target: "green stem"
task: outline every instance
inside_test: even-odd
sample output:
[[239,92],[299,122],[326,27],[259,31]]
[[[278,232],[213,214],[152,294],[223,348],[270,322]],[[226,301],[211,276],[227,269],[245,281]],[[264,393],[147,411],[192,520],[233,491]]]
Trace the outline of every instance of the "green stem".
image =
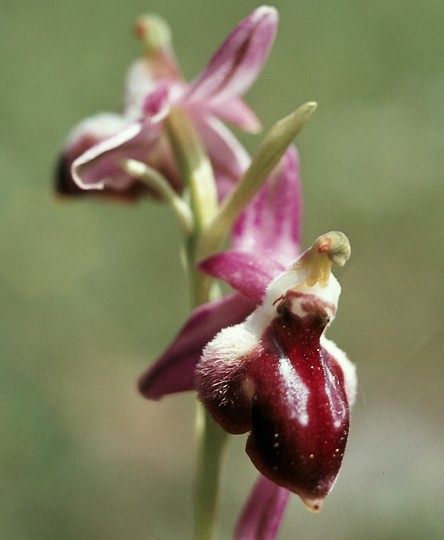
[[195,521],[194,540],[213,540],[216,536],[216,523],[219,503],[220,483],[220,472],[222,465],[226,443],[228,436],[212,419],[202,405],[198,404],[196,421],[197,449],[197,464],[195,494]]
[[214,177],[210,161],[204,149],[198,134],[184,110],[178,107],[174,107],[165,121],[170,139],[183,177],[186,181],[190,196],[190,205],[195,217],[196,233],[198,234],[205,225],[214,215],[217,209],[217,197]]
[[127,173],[142,182],[169,203],[171,207],[174,211],[182,228],[185,237],[191,237],[193,230],[193,224],[194,220],[191,210],[185,200],[176,193],[166,178],[156,170],[146,164],[136,160],[130,159],[123,159],[119,163]]
[[[212,300],[212,279],[196,269],[197,255],[196,251],[201,236],[217,211],[217,201],[216,188],[213,173],[209,159],[205,152],[201,141],[185,110],[178,108],[173,108],[165,122],[170,140],[185,184],[184,197],[189,197],[189,204],[192,214],[193,230],[186,236],[186,265],[191,288],[192,305],[196,307]],[[194,509],[194,540],[212,540],[216,538],[216,526],[218,514],[220,485],[220,474],[227,435],[212,419],[199,403],[196,421],[196,443],[197,455]]]

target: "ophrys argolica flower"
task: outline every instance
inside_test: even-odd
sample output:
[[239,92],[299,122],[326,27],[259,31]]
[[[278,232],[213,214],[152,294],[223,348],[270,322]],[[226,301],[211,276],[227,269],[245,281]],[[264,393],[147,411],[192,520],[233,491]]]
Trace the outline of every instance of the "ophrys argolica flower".
[[182,185],[172,151],[167,125],[171,109],[178,106],[184,108],[203,141],[215,175],[220,196],[224,195],[232,184],[237,181],[249,164],[248,154],[222,122],[228,122],[246,130],[255,131],[260,127],[259,120],[240,97],[251,86],[263,67],[274,39],[278,18],[276,9],[262,5],[240,22],[216,52],[200,75],[190,83],[186,83],[181,77],[171,45],[167,24],[157,17],[143,18],[136,26],[136,33],[146,44],[146,56],[131,65],[125,85],[124,108],[122,114],[104,113],[85,120],[74,129],[68,139],[60,160],[56,188],[60,193],[79,194],[86,190],[130,199],[146,192],[121,165],[121,159],[134,159],[145,163],[163,174],[175,190],[181,191]]
[[348,258],[350,251],[348,240],[342,233],[333,232],[322,236],[288,269],[275,278],[267,287],[263,301],[244,322],[224,329],[205,347],[195,373],[195,383],[199,397],[219,424],[230,433],[249,433],[246,449],[251,460],[262,474],[277,484],[299,495],[310,509],[319,510],[324,499],[333,486],[340,469],[348,435],[350,406],[354,401],[356,385],[354,368],[343,352],[324,336],[324,331],[335,316],[341,287],[330,271],[332,263],[343,265]]

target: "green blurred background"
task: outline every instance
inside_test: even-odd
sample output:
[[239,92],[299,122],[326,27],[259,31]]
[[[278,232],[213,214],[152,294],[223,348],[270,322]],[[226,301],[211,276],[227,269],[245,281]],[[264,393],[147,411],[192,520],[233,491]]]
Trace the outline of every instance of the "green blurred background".
[[[181,237],[168,209],[145,200],[134,207],[94,201],[58,201],[51,194],[53,166],[65,136],[75,123],[100,110],[119,110],[124,73],[141,48],[130,33],[136,16],[148,11],[161,13],[172,25],[176,50],[188,80],[196,75],[231,28],[258,4],[251,1],[152,0],[48,2],[2,2],[0,28],[0,139],[0,357],[0,538],[10,540],[70,539],[191,539],[194,395],[187,394],[151,404],[138,396],[134,384],[141,371],[162,351],[188,314],[187,291],[177,252]],[[444,537],[444,383],[443,352],[444,188],[444,4],[442,0],[410,1],[281,0],[274,3],[282,15],[278,37],[267,67],[247,97],[266,127],[307,100],[317,100],[320,107],[299,138],[305,201],[303,248],[320,234],[336,228],[349,234],[353,259],[338,274],[344,288],[339,316],[329,334],[358,365],[360,387],[346,459],[337,485],[320,516],[309,514],[296,497],[292,498],[280,539],[439,539]],[[230,442],[225,481],[221,539],[229,539],[235,519],[256,475],[243,450],[244,436]],[[242,135],[244,144],[252,151],[259,139]]]

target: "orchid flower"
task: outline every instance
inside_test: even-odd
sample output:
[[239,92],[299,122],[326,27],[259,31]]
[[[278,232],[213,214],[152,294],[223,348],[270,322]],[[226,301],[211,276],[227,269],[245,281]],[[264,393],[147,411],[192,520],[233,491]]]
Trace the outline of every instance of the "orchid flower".
[[217,422],[227,431],[234,434],[249,432],[246,450],[251,460],[261,473],[275,483],[299,495],[311,510],[318,511],[334,484],[342,462],[349,429],[349,409],[355,398],[356,384],[354,368],[344,353],[324,336],[324,330],[335,317],[341,287],[330,271],[332,262],[342,266],[349,257],[350,250],[348,241],[342,233],[333,232],[322,236],[285,271],[280,274],[268,285],[262,302],[242,323],[222,329],[204,349],[195,371],[195,382],[199,397]]
[[[222,299],[197,308],[167,350],[140,379],[140,390],[147,398],[158,399],[169,393],[195,389],[217,422],[230,433],[250,432],[247,450],[253,462],[262,474],[253,490],[236,529],[235,539],[255,539],[272,540],[276,536],[290,492],[297,492],[312,511],[320,509],[323,499],[331,489],[339,471],[347,438],[349,408],[353,402],[356,384],[353,366],[339,349],[322,335],[324,328],[335,315],[339,286],[329,271],[332,260],[342,264],[348,256],[348,243],[341,234],[332,233],[319,239],[314,247],[290,265],[298,257],[301,208],[298,163],[296,151],[290,147],[278,168],[244,211],[234,227],[231,250],[208,258],[199,264],[201,270],[230,284],[237,291]],[[337,406],[340,417],[332,418],[333,406]],[[313,367],[304,371],[303,365],[307,358]],[[329,407],[321,404],[330,398]]]
[[[356,387],[355,369],[343,351],[325,337],[324,332],[335,316],[341,287],[330,271],[332,262],[342,266],[349,257],[350,250],[348,241],[342,233],[333,232],[322,236],[286,270],[270,281],[261,302],[243,322],[224,328],[205,346],[191,378],[201,400],[216,421],[228,432],[234,434],[249,432],[246,448],[249,457],[262,475],[254,489],[236,530],[235,539],[274,539],[290,492],[297,493],[310,510],[319,512],[325,498],[333,487],[340,469],[348,436],[350,408],[355,401]],[[253,270],[239,251],[239,263],[235,272],[246,275],[247,289],[252,292]],[[263,280],[263,269],[257,272],[256,290],[260,291]],[[149,377],[144,380],[146,396],[150,396]],[[179,364],[178,377],[183,374],[183,365]],[[238,256],[233,252],[230,256],[231,263]],[[169,365],[170,376],[176,370]]]
[[[155,17],[142,19],[136,26],[137,35],[145,41],[147,52],[146,57],[136,61],[130,69],[125,86],[124,110],[122,114],[101,114],[88,119],[75,128],[67,140],[58,168],[57,188],[60,193],[78,193],[82,190],[100,191],[105,194],[111,193],[124,198],[134,198],[148,190],[137,185],[137,181],[121,164],[122,159],[138,160],[161,172],[176,191],[183,190],[168,134],[170,113],[176,106],[185,109],[204,144],[216,177],[220,198],[245,170],[249,163],[248,154],[222,122],[229,122],[244,130],[257,131],[260,126],[258,119],[241,98],[258,76],[265,62],[274,39],[278,18],[275,8],[263,6],[255,10],[238,24],[214,55],[205,69],[189,84],[181,78],[171,46],[168,28],[163,21]],[[151,194],[160,195],[151,188]]]

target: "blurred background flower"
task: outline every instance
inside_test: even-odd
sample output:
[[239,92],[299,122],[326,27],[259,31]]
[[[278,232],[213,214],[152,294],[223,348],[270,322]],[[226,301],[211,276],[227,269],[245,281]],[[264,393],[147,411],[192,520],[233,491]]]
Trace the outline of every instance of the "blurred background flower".
[[[2,178],[0,205],[0,441],[0,533],[7,539],[182,539],[184,530],[191,530],[194,394],[175,396],[158,403],[147,403],[136,394],[136,376],[165,348],[187,316],[189,305],[177,251],[181,232],[172,225],[170,209],[149,200],[127,208],[93,200],[57,201],[50,191],[56,155],[70,126],[101,108],[113,111],[121,96],[121,82],[132,59],[140,54],[140,44],[131,36],[132,24],[146,9],[160,14],[170,23],[187,80],[200,70],[230,29],[259,3],[163,0],[114,2],[79,0],[73,4],[12,2],[3,5],[0,23],[1,86],[0,170]],[[441,539],[444,534],[444,440],[443,289],[441,283],[444,266],[444,62],[442,58],[444,3],[394,0],[379,3],[281,0],[274,2],[282,18],[272,56],[247,100],[267,127],[305,101],[317,100],[320,108],[298,139],[305,207],[302,249],[324,230],[341,229],[349,236],[354,251],[350,263],[336,274],[343,285],[340,314],[328,336],[341,344],[358,367],[360,389],[341,478],[321,514],[311,515],[292,499],[280,538],[381,539]],[[257,474],[243,452],[243,437],[231,439],[222,518],[222,539],[230,537],[234,522]],[[259,141],[255,135],[238,134],[251,151]]]

